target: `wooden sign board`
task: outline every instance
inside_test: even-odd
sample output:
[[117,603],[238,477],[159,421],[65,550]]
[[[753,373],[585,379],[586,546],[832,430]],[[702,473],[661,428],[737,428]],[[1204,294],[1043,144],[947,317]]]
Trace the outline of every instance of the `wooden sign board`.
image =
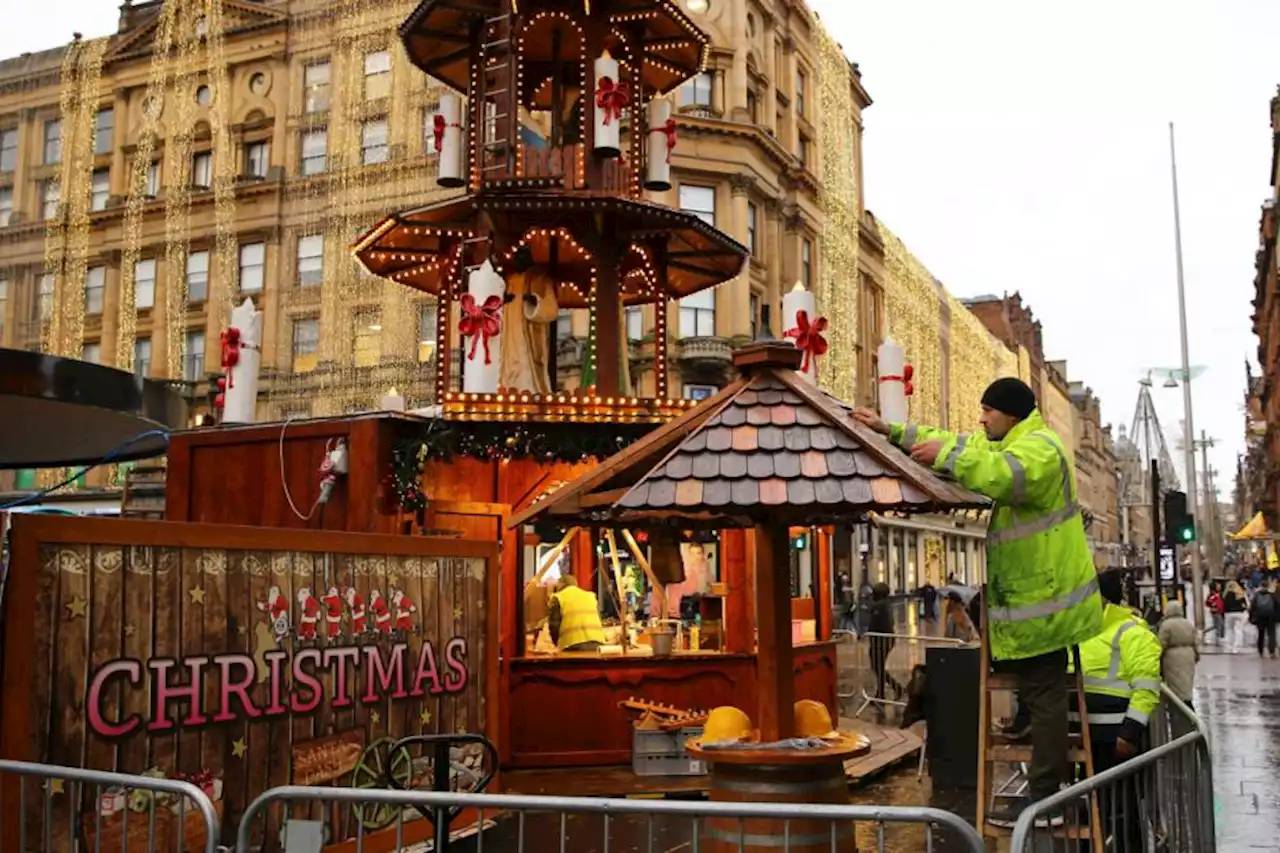
[[[0,749],[6,758],[140,774],[154,768],[167,775],[221,779],[223,834],[228,839],[246,805],[266,788],[288,784],[372,785],[370,749],[385,754],[392,739],[419,733],[487,732],[485,695],[492,624],[489,583],[496,574],[496,546],[482,542],[109,519],[26,517],[13,520],[11,563],[4,596],[3,702],[0,711]],[[98,806],[93,789],[76,793],[68,786],[53,796],[56,813],[92,814]],[[311,818],[328,820],[335,840],[355,831],[354,815],[315,806]],[[38,831],[42,801],[29,784],[30,831]],[[275,840],[275,809],[261,828]]]

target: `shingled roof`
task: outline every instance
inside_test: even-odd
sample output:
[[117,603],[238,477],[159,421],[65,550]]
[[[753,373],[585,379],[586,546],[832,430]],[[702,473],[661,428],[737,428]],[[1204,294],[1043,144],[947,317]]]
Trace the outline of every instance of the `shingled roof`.
[[662,521],[723,526],[748,526],[772,519],[795,526],[858,520],[873,511],[931,512],[987,506],[986,499],[934,474],[851,418],[849,407],[810,384],[796,372],[801,354],[788,343],[753,344],[734,355],[742,375],[712,398],[513,518],[513,526],[542,515],[554,520],[593,523]]

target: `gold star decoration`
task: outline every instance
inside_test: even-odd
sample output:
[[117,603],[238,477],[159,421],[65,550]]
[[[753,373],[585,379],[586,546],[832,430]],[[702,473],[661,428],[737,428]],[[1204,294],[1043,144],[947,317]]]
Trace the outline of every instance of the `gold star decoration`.
[[456,607],[453,609],[453,613],[455,620],[460,621],[463,619],[464,613],[464,609],[460,607]]
[[123,629],[124,637],[133,637],[136,633],[136,627],[132,625],[126,625]]
[[247,636],[247,626],[242,624],[237,626],[237,634],[240,636]]
[[56,778],[47,781],[45,786],[47,791],[52,795],[55,795],[64,793],[64,780]]
[[69,612],[69,618],[75,619],[76,617],[85,618],[87,614],[87,600],[80,595],[76,595],[66,606]]
[[247,749],[247,744],[244,738],[240,738],[232,742],[233,757],[242,758],[246,755]]
[[432,717],[430,710],[424,708],[420,714],[420,723],[423,725],[429,725],[431,721]]
[[189,591],[190,600],[192,604],[198,604],[203,605],[205,601],[205,592],[202,586],[191,587]]
[[380,724],[381,720],[380,714],[377,710],[373,710],[370,715],[370,722],[375,725]]
[[393,573],[388,576],[388,585],[392,587],[398,586],[399,580],[399,576]]

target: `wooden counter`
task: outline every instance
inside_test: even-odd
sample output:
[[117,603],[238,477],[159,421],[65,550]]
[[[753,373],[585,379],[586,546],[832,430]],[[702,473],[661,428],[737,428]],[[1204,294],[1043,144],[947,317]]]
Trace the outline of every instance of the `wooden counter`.
[[[511,661],[507,707],[520,711],[508,714],[510,759],[507,765],[514,768],[618,765],[631,760],[632,717],[617,706],[631,697],[682,707],[708,709],[728,704],[750,712],[756,707],[756,656],[752,653],[679,652],[669,657],[564,655],[527,657]],[[832,641],[800,645],[795,650],[796,697],[821,701],[836,714],[836,646]]]

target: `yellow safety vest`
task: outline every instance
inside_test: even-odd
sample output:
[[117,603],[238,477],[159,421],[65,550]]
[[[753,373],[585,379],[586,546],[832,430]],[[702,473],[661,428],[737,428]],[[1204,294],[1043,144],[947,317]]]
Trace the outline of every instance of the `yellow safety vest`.
[[[1146,726],[1160,699],[1162,648],[1158,639],[1142,619],[1126,608],[1108,603],[1103,612],[1104,628],[1097,636],[1079,645],[1091,735],[1094,740],[1113,740],[1125,727],[1129,730],[1127,739],[1136,738]],[[1078,713],[1070,712],[1072,722],[1078,722]]]
[[1051,431],[1037,410],[998,441],[991,441],[981,434],[966,435],[912,424],[891,424],[890,440],[906,452],[920,442],[937,440],[943,443],[933,468],[992,500],[992,516],[987,537],[987,601],[991,655],[996,660],[1027,659],[1083,643],[1101,630],[1102,601],[1083,525],[1073,469],[1059,438]]
[[599,614],[597,597],[592,593],[577,587],[568,587],[553,594],[553,600],[559,603],[561,619],[557,647],[562,650],[586,642],[604,643],[605,637]]

